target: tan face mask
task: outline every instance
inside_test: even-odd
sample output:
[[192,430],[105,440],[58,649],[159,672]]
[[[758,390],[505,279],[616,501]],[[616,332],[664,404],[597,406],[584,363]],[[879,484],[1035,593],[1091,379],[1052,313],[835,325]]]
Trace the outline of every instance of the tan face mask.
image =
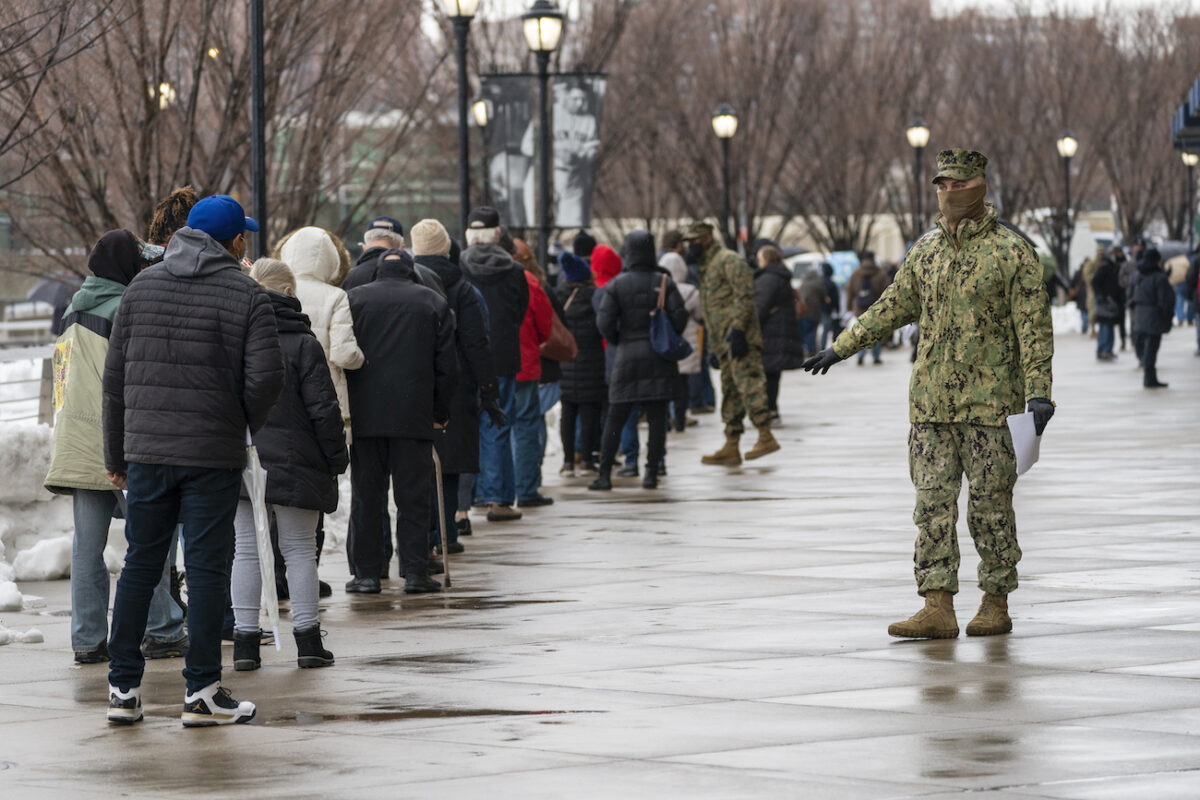
[[974,187],[955,190],[937,190],[937,196],[939,209],[951,230],[956,230],[959,222],[963,219],[981,217],[984,212],[984,200],[988,186],[984,183]]

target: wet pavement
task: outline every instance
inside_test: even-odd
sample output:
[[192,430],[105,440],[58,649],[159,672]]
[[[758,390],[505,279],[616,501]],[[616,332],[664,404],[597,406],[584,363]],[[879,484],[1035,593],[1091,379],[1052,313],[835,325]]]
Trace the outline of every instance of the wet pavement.
[[[698,454],[721,443],[718,416],[669,439],[669,476],[653,494],[624,479],[611,494],[589,493],[584,479],[561,479],[548,462],[546,491],[558,501],[514,523],[490,524],[478,517],[465,554],[453,562],[454,589],[443,596],[405,596],[394,579],[379,596],[347,596],[345,558],[331,553],[320,569],[336,593],[322,604],[322,624],[338,664],[324,670],[297,670],[286,621],[283,653],[265,648],[263,670],[225,675],[227,685],[260,708],[254,725],[187,731],[178,724],[183,690],[179,660],[150,662],[144,689],[147,720],[126,730],[104,723],[106,668],[71,664],[67,581],[22,584],[23,592],[46,597],[45,609],[4,616],[9,628],[40,627],[46,643],[0,647],[0,798],[136,796],[475,798],[687,797],[924,798],[1200,798],[1200,459],[1200,358],[1193,357],[1193,329],[1166,336],[1159,365],[1167,392],[1144,392],[1131,353],[1112,364],[1097,363],[1084,336],[1059,335],[1055,363],[1057,412],[1042,446],[1042,461],[1017,484],[1016,504],[1023,551],[1021,587],[1011,598],[1012,636],[927,642],[890,640],[885,627],[919,607],[911,577],[912,501],[905,450],[907,363],[903,351],[885,352],[883,367],[840,365],[822,380],[791,372],[783,381],[781,453],[738,469],[702,467]],[[964,557],[958,613],[963,626],[978,602],[964,512],[960,524]]]

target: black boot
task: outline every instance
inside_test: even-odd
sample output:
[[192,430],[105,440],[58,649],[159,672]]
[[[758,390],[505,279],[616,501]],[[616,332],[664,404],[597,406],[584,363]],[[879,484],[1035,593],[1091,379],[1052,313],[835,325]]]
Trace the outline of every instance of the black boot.
[[323,648],[322,633],[318,624],[304,631],[296,630],[294,636],[297,646],[298,664],[299,668],[316,668],[334,665],[334,657],[331,652]]
[[234,649],[234,671],[250,671],[259,669],[261,665],[260,653],[261,631],[256,631],[249,633],[245,633],[235,630],[233,635]]
[[597,478],[588,485],[588,490],[601,491],[611,491],[612,487],[611,476],[611,466],[607,467],[601,466],[598,472]]
[[642,482],[642,487],[645,489],[658,489],[658,475],[648,471]]

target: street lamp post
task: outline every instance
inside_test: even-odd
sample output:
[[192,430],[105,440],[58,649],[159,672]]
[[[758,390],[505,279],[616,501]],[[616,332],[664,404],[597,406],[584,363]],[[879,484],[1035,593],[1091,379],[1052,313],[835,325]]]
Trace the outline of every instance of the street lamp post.
[[[721,142],[723,161],[723,213],[721,226],[726,246],[732,249],[736,246],[734,236],[730,234],[729,223],[731,217],[730,180],[730,143],[738,128],[738,117],[733,108],[727,103],[722,103],[713,113],[711,122],[714,133]],[[736,232],[736,220],[734,227]]]
[[1056,148],[1063,162],[1064,182],[1064,203],[1061,240],[1061,256],[1062,260],[1058,266],[1060,272],[1065,276],[1069,275],[1069,256],[1072,233],[1071,216],[1070,163],[1078,148],[1078,141],[1068,129],[1056,142]]
[[252,237],[253,253],[255,259],[265,256],[268,235],[265,124],[264,55],[264,21],[263,0],[250,0],[250,46],[251,50],[250,69],[251,91],[251,144],[252,200],[253,214],[260,227],[258,234]]
[[538,219],[540,232],[539,243],[539,263],[544,270],[548,262],[549,240],[551,229],[549,216],[551,184],[551,162],[552,140],[550,128],[548,95],[549,87],[549,63],[551,55],[557,48],[563,31],[564,15],[552,0],[536,0],[531,9],[522,16],[523,30],[527,45],[537,60],[539,87],[539,129],[540,133]]
[[924,229],[923,208],[922,161],[923,151],[930,139],[930,130],[921,117],[917,116],[910,124],[906,130],[906,138],[915,155],[914,169],[915,191],[914,198],[915,202],[914,211],[914,240],[919,237]]
[[1195,194],[1194,169],[1200,162],[1200,155],[1186,151],[1181,154],[1181,159],[1186,168],[1187,192],[1187,204],[1188,249],[1190,253],[1194,248],[1194,237],[1195,219],[1194,202]]
[[456,42],[456,53],[458,77],[457,99],[458,105],[458,130],[460,205],[460,230],[465,233],[470,202],[469,147],[467,114],[468,90],[467,67],[467,43],[470,24],[478,8],[479,0],[442,0],[442,4],[453,25]]
[[484,205],[490,205],[490,179],[488,165],[488,126],[490,115],[490,105],[488,100],[478,96],[472,103],[472,113],[476,123],[481,132],[482,148],[481,146],[482,156],[481,160],[482,168],[482,200]]

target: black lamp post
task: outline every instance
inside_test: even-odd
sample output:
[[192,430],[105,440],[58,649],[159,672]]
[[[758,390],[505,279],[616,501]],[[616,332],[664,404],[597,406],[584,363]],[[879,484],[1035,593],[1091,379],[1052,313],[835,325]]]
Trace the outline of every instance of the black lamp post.
[[906,130],[906,138],[915,155],[914,170],[915,189],[914,198],[914,240],[920,236],[924,229],[923,204],[923,197],[925,188],[922,184],[922,162],[923,150],[927,145],[930,138],[930,130],[921,117],[917,116],[910,124]]
[[1070,163],[1078,148],[1078,142],[1068,129],[1056,142],[1056,148],[1062,160],[1064,176],[1064,205],[1062,223],[1061,255],[1062,261],[1059,265],[1059,271],[1065,276],[1069,275],[1069,256],[1072,233],[1071,218]]
[[490,184],[488,143],[488,125],[490,118],[490,103],[486,98],[478,97],[472,101],[472,115],[481,132],[482,146],[482,184],[481,182],[483,205],[490,205]]
[[1200,155],[1186,151],[1181,154],[1181,159],[1186,168],[1187,191],[1186,200],[1188,236],[1188,249],[1190,253],[1194,248],[1194,237],[1195,219],[1194,202],[1195,194],[1194,169],[1200,162]]
[[730,233],[729,222],[731,217],[730,143],[738,128],[738,117],[733,108],[727,103],[722,103],[713,113],[711,122],[714,133],[721,142],[723,161],[723,214],[721,226],[726,246],[731,249],[735,248],[736,219],[734,223],[734,234]]
[[253,215],[260,227],[259,234],[252,236],[252,252],[255,259],[265,256],[268,235],[265,124],[264,59],[264,23],[263,0],[250,0],[251,92],[251,139],[252,197]]
[[458,85],[457,91],[458,111],[459,176],[460,192],[460,230],[465,233],[470,206],[469,149],[467,110],[468,95],[467,64],[467,43],[470,24],[478,8],[479,0],[442,0],[442,4],[453,25],[455,35]]
[[536,56],[539,82],[539,130],[540,136],[539,171],[538,224],[540,230],[539,245],[539,264],[545,270],[548,260],[549,240],[551,229],[549,215],[551,188],[551,164],[552,142],[549,118],[549,63],[551,54],[557,49],[563,29],[564,15],[552,0],[536,0],[531,9],[522,16],[524,36],[529,49]]

